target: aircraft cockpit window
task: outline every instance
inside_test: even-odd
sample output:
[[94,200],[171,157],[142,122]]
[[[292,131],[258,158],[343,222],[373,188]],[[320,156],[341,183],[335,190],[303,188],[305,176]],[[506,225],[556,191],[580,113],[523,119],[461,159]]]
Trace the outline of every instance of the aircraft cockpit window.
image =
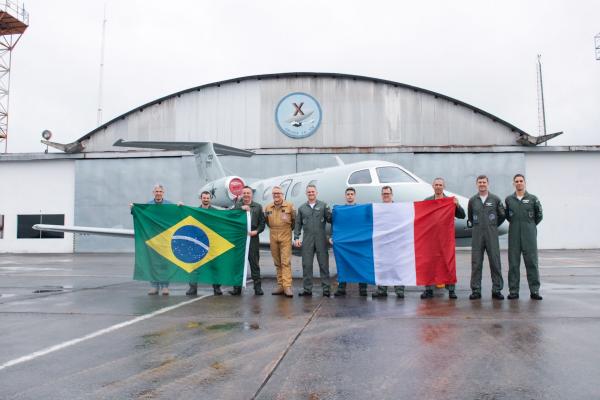
[[279,185],[281,188],[285,198],[287,198],[287,192],[290,185],[292,181],[291,178],[280,183],[280,185]]
[[291,196],[294,197],[298,196],[301,192],[302,186],[302,182],[297,182],[292,186]]
[[405,172],[399,168],[395,167],[380,167],[376,169],[377,173],[380,183],[413,183],[417,181]]
[[267,200],[270,199],[272,188],[269,186],[264,190],[263,195],[263,200]]
[[348,180],[348,184],[368,184],[372,182],[370,171],[367,169],[363,169],[365,170],[361,170],[353,172],[350,176]]

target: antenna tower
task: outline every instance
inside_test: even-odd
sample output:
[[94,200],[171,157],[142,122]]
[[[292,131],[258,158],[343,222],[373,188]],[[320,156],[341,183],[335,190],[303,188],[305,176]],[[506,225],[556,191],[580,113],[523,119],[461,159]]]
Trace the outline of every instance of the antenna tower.
[[0,2],[0,145],[4,142],[4,152],[7,153],[8,137],[9,101],[11,58],[12,51],[29,24],[29,14],[25,9],[23,4],[18,1],[5,0]]
[[[545,108],[543,86],[541,56],[539,53],[537,56],[537,87],[538,115],[538,135],[541,136],[546,135],[546,125]],[[547,142],[544,143],[547,145]]]
[[106,3],[104,9],[104,14],[102,26],[101,52],[100,62],[99,81],[98,99],[97,120],[97,125],[100,126],[102,122],[102,117],[103,109],[102,111],[103,89],[103,83],[104,61],[105,38],[106,24],[107,20],[106,19]]

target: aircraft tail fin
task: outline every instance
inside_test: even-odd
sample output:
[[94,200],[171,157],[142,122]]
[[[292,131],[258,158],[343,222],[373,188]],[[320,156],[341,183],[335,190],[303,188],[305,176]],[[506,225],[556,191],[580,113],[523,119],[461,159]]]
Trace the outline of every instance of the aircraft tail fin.
[[249,157],[255,153],[246,150],[211,142],[169,142],[147,141],[124,141],[120,138],[112,145],[121,147],[144,148],[152,149],[173,150],[189,151],[195,153],[198,171],[202,185],[226,176],[225,172],[217,156],[222,155]]

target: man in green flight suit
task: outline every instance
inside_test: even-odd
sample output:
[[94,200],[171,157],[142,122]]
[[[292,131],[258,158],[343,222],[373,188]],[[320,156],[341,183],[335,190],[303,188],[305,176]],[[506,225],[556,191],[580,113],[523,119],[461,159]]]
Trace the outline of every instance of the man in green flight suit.
[[[393,203],[393,191],[391,186],[386,185],[382,187],[381,192],[382,203]],[[377,290],[371,293],[372,298],[386,298],[388,294],[388,287],[381,285],[377,285]],[[404,293],[405,289],[405,285],[397,285],[393,287],[398,299],[404,299],[405,295]]]
[[501,292],[504,283],[501,272],[501,265],[498,228],[505,220],[505,209],[499,197],[489,192],[489,181],[486,175],[479,175],[476,180],[478,193],[471,197],[468,204],[468,226],[472,227],[472,254],[471,261],[472,267],[470,283],[472,292],[468,299],[481,299],[481,285],[484,251],[487,252],[490,266],[492,282],[492,298],[500,300],[505,299]]
[[[330,297],[330,281],[329,268],[328,241],[325,228],[327,223],[331,223],[331,211],[328,205],[324,202],[317,199],[317,190],[315,185],[309,184],[306,189],[307,202],[301,205],[298,210],[294,231],[294,246],[302,248],[303,284],[303,292],[299,293],[299,296],[312,296],[313,280],[313,264],[315,252],[320,270],[320,275],[323,297]],[[298,239],[303,231],[303,240]]]
[[[248,186],[244,186],[242,190],[242,200],[234,205],[234,209],[241,209],[250,212],[251,224],[249,235],[251,237],[248,256],[254,288],[255,295],[264,295],[261,285],[261,279],[259,263],[259,234],[265,230],[265,216],[263,212],[262,207],[259,203],[253,201],[253,192],[252,188]],[[241,294],[242,290],[242,286],[235,286],[229,293],[236,296]]]
[[[356,193],[355,189],[352,187],[348,187],[345,191],[346,206],[356,206],[356,201],[355,197]],[[338,284],[338,288],[334,294],[334,296],[338,297],[346,295],[347,282],[340,281]],[[367,296],[367,283],[358,283],[359,289],[359,296]],[[332,222],[330,243],[333,245],[333,224]],[[339,274],[338,277],[339,280]]]
[[539,293],[540,281],[538,267],[537,234],[537,225],[543,220],[543,215],[541,203],[536,196],[526,191],[525,177],[521,174],[516,174],[512,180],[516,191],[505,199],[507,219],[510,223],[508,237],[508,251],[509,269],[508,274],[509,292],[508,299],[518,299],[520,284],[520,261],[522,253],[525,265],[530,293],[530,298],[536,300],[543,300]]
[[[434,191],[434,195],[426,198],[425,200],[434,200],[441,199],[447,197],[444,192],[445,186],[445,181],[443,178],[439,177],[433,180],[432,186]],[[454,200],[455,206],[455,218],[464,219],[466,215],[464,210],[461,206],[457,198],[455,196]],[[425,291],[420,295],[421,299],[426,299],[433,298],[434,285],[427,285]],[[455,291],[455,284],[446,284],[445,287],[449,290],[449,299],[456,299],[457,297]]]
[[[211,201],[212,197],[211,193],[207,191],[203,191],[200,195],[200,204],[199,208],[206,209],[210,209],[214,210],[216,208],[212,206]],[[185,294],[188,296],[197,296],[198,282],[189,282],[189,287]],[[218,296],[222,295],[221,286],[220,284],[212,284],[214,296]]]

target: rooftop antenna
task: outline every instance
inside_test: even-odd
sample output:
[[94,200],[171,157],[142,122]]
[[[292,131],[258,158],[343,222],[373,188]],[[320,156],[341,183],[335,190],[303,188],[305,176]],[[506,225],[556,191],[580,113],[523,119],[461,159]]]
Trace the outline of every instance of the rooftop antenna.
[[4,152],[7,153],[8,134],[10,73],[11,65],[11,57],[12,51],[29,24],[29,13],[24,9],[24,5],[15,0],[9,1],[0,2],[0,144],[4,141]]
[[101,50],[99,77],[98,103],[97,116],[97,126],[101,125],[102,121],[102,107],[103,85],[103,80],[104,58],[105,41],[106,21],[107,23],[106,16],[106,2],[104,5],[104,11],[102,27]]
[[[539,53],[537,56],[537,91],[538,95],[537,99],[538,103],[538,136],[542,136],[546,135],[546,125],[545,108],[543,86],[541,56]],[[543,145],[547,146],[547,141],[545,141]]]

